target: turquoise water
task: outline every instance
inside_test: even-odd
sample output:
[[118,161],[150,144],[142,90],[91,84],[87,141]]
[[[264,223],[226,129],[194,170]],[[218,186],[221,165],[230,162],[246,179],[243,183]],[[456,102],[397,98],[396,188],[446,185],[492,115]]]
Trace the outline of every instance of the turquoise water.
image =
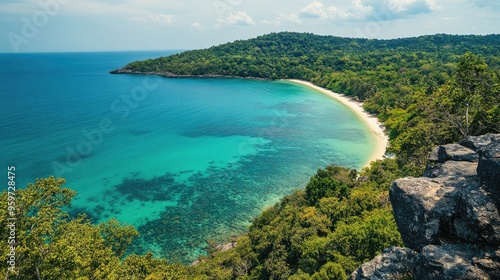
[[169,52],[125,52],[119,53],[0,54],[1,111],[0,128],[1,166],[16,165],[19,186],[38,178],[56,175],[67,179],[67,186],[78,191],[70,213],[86,212],[96,223],[113,217],[135,226],[142,236],[132,244],[130,252],[142,253],[149,251],[175,262],[189,262],[205,252],[208,240],[221,242],[245,231],[251,221],[260,211],[294,190],[303,188],[316,169],[332,163],[359,169],[369,158],[375,146],[375,139],[366,126],[349,110],[331,98],[304,86],[284,81],[263,81],[243,79],[173,79],[136,75],[111,75],[107,72],[134,60],[158,57]]

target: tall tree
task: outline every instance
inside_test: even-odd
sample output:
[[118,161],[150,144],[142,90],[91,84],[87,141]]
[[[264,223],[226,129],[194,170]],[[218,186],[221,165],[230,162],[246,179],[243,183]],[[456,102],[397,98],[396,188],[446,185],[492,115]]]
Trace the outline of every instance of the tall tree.
[[448,82],[439,89],[434,97],[434,109],[439,120],[450,128],[458,131],[461,137],[471,135],[475,135],[499,129],[498,118],[497,114],[500,102],[499,99],[499,92],[498,79],[494,72],[490,70],[485,60],[481,57],[471,53],[467,53],[461,57],[458,64],[458,68],[452,80]]

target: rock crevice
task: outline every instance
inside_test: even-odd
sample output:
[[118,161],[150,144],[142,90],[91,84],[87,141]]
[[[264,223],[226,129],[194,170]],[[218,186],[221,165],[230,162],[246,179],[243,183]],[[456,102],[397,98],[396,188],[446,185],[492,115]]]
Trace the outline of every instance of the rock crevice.
[[406,248],[389,248],[370,262],[364,264],[352,274],[349,279],[500,279],[500,217],[499,213],[500,199],[500,134],[489,134],[482,136],[468,137],[457,144],[450,144],[436,147],[429,158],[430,164],[421,178],[405,178],[394,181],[390,191],[390,198],[397,224]]

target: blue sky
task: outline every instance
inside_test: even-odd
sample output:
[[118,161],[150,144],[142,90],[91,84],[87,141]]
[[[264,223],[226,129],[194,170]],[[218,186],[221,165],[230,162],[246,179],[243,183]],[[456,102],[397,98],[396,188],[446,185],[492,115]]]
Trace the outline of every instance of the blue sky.
[[373,38],[397,38],[439,33],[460,34],[500,34],[500,1],[496,0],[312,0],[276,0],[272,1],[254,0],[106,0],[0,0],[0,52],[92,51],[141,50],[185,49],[204,48],[239,39],[246,39],[271,32],[288,31],[309,32],[326,35]]

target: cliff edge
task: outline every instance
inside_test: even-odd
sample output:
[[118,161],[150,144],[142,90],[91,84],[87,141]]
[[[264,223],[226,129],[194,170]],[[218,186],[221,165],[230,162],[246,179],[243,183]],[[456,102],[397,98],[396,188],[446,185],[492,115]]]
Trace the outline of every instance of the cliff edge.
[[429,159],[430,163],[422,178],[405,178],[394,181],[390,191],[390,198],[398,229],[407,248],[392,247],[387,249],[373,260],[364,264],[350,275],[350,279],[458,279],[500,279],[500,134],[489,134],[481,136],[468,137],[457,144],[451,144],[435,147]]

